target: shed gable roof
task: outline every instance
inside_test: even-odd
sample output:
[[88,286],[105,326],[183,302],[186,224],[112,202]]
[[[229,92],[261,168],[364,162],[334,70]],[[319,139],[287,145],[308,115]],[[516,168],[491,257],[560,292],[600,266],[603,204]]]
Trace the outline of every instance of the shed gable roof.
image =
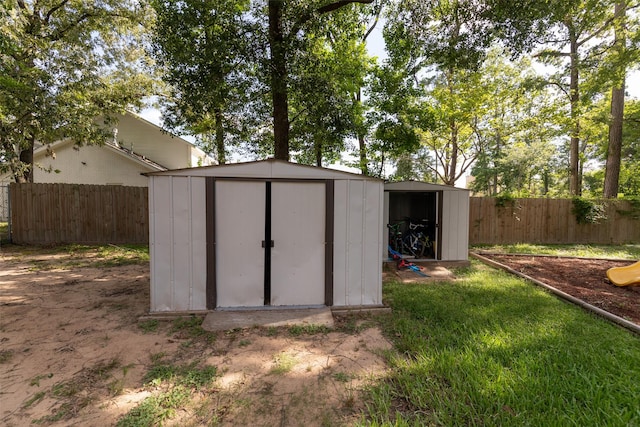
[[471,190],[446,185],[436,184],[417,181],[402,181],[400,182],[389,182],[384,184],[384,190],[387,191],[461,191],[468,192]]
[[298,164],[275,159],[266,159],[266,160],[220,165],[183,169],[179,169],[149,173],[148,176],[190,176],[209,177],[232,178],[254,178],[297,179],[340,179],[363,180],[371,180],[380,181],[379,179],[359,174],[312,166]]

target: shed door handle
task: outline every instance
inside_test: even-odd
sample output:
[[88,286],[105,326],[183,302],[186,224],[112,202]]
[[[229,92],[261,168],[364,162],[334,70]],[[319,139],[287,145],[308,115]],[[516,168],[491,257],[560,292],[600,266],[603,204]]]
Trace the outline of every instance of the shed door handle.
[[[274,246],[274,240],[270,240],[270,247],[273,248]],[[262,248],[265,248],[266,246],[266,242],[264,239],[262,242]]]

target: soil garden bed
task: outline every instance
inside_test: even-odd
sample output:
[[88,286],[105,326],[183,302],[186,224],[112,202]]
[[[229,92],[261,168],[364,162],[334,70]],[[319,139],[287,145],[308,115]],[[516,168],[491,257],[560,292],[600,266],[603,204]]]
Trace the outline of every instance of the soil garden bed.
[[630,265],[633,261],[610,260],[547,256],[490,254],[482,253],[483,256],[507,266],[515,270],[549,285],[594,306],[640,325],[640,286],[617,287],[608,281],[606,272],[609,268]]

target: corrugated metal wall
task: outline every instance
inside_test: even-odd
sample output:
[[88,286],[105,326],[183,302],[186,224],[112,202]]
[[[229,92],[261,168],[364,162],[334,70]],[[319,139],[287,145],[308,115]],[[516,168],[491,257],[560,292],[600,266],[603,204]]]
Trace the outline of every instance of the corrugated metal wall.
[[193,311],[206,310],[206,217],[205,178],[159,176],[151,178],[149,188],[149,203],[151,275],[151,311]]
[[377,305],[382,303],[381,276],[380,260],[382,256],[383,201],[382,184],[374,181],[357,180],[335,180],[334,257],[334,306],[345,306]]
[[[150,219],[151,291],[151,312],[206,310],[206,215],[211,213],[206,213],[206,186],[204,177],[151,176],[149,188]],[[382,212],[383,202],[382,181],[366,180],[334,180],[334,240],[333,301],[335,306],[369,306],[382,304],[382,281],[380,263],[382,255]],[[225,209],[224,201],[218,200],[215,209]],[[237,254],[246,263],[252,263],[242,254]],[[225,282],[218,279],[219,285]]]
[[468,260],[469,219],[469,196],[467,192],[457,191],[444,191],[442,199],[443,209],[442,221],[441,256],[443,261],[447,261]]

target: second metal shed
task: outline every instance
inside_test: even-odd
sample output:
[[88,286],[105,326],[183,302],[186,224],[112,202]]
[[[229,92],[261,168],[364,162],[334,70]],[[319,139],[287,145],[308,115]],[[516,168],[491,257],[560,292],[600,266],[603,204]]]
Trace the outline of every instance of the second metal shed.
[[383,181],[360,175],[272,160],[160,172],[149,174],[150,246],[151,270],[151,312],[190,312],[232,308],[337,306],[342,307],[373,307],[382,305],[381,276]]
[[[427,258],[439,261],[468,261],[469,225],[469,190],[448,186],[415,181],[405,181],[384,183],[384,248],[388,245],[389,239],[386,225],[401,222],[405,223],[410,220],[417,221],[423,221],[427,224],[426,231],[435,249]],[[383,257],[387,257],[386,250]]]

